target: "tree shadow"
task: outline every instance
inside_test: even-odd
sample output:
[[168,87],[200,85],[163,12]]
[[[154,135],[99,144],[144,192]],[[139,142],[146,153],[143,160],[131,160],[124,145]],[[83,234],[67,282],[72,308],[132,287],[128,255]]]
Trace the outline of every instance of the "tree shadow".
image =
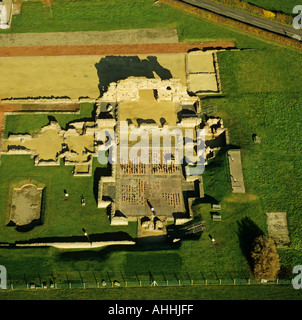
[[215,204],[219,204],[219,201],[212,196],[207,194],[205,194],[203,198],[198,198],[194,200],[193,205],[196,205],[204,203],[210,203],[211,205]]
[[134,77],[138,77],[155,78],[154,73],[158,75],[161,80],[171,79],[172,75],[170,71],[159,64],[156,56],[149,56],[145,59],[141,59],[137,56],[107,56],[101,59],[95,66],[99,80],[99,85],[100,97],[106,92],[110,83],[125,79],[132,76]]
[[282,264],[278,273],[278,278],[281,279],[291,279],[293,267],[291,266],[282,266]]
[[253,249],[253,243],[255,239],[259,236],[264,234],[264,233],[249,217],[245,217],[239,221],[237,221],[238,226],[238,230],[237,235],[238,235],[240,248],[243,254],[247,260],[251,268],[253,267],[253,263],[251,257],[251,252]]

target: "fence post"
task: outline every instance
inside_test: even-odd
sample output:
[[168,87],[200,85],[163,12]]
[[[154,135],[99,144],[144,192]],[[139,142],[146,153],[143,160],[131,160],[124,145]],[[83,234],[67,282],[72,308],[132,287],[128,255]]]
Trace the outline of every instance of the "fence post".
[[207,279],[205,279],[205,283],[207,286]]
[[193,285],[193,280],[191,280],[191,285]]
[[83,289],[85,289],[85,282],[83,282]]
[[140,286],[141,288],[141,281],[139,281]]
[[127,287],[127,280],[125,283],[125,287]]
[[248,279],[248,284],[250,284],[250,279]]
[[236,284],[236,280],[234,278],[234,286]]
[[167,285],[168,287],[168,280],[166,280]]

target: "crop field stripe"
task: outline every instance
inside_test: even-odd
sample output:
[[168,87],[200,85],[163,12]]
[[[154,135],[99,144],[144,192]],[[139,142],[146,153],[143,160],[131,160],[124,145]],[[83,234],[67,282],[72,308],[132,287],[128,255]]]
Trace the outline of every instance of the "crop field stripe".
[[38,46],[4,47],[0,47],[0,57],[7,57],[30,56],[70,56],[93,55],[105,55],[109,54],[113,55],[134,54],[144,54],[167,53],[184,53],[194,49],[198,49],[202,50],[206,48],[217,49],[234,49],[236,45],[232,42],[212,42],[208,43],[173,43],[141,44],[130,44],[96,45],[81,45],[59,46]]
[[164,43],[178,43],[177,29],[131,29],[129,30],[99,31],[75,32],[61,32],[39,33],[22,33],[0,34],[0,44],[4,47],[26,46],[49,45],[101,45],[121,44]]

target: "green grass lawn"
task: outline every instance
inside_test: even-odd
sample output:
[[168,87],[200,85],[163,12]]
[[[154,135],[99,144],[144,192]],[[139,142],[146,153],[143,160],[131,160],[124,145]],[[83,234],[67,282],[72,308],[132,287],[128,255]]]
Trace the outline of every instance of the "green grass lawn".
[[[203,100],[203,106],[216,105],[218,109],[218,114],[222,116],[225,125],[229,130],[231,144],[242,148],[243,160],[243,170],[247,192],[253,200],[258,199],[261,214],[255,210],[254,217],[260,220],[256,223],[265,231],[265,212],[278,211],[287,211],[292,247],[288,250],[279,250],[284,265],[295,265],[301,262],[302,245],[300,236],[301,222],[299,217],[301,209],[300,195],[301,185],[301,131],[298,125],[302,115],[301,106],[302,101],[301,88],[301,75],[295,73],[295,69],[299,63],[299,55],[285,49],[280,50],[274,49],[260,51],[249,51],[233,53],[220,53],[219,57],[223,96],[219,98],[208,98]],[[252,134],[257,134],[261,139],[261,144],[255,144],[252,140]]]
[[[241,285],[235,286],[231,285],[217,286],[210,285],[206,286],[157,287],[110,288],[92,289],[35,290],[0,290],[0,300],[92,300],[164,300],[190,300],[198,305],[197,300],[290,300],[302,300],[302,290],[294,290],[291,285]],[[97,306],[100,311],[105,313],[109,307],[106,302],[102,306],[98,301]]]
[[71,122],[77,119],[93,119],[93,104],[89,103],[82,103],[80,108],[80,112],[61,113],[40,113],[42,112],[36,114],[25,112],[21,114],[20,113],[12,114],[6,117],[4,137],[7,138],[10,133],[17,134],[29,134],[33,135],[39,132],[41,128],[47,125],[52,121],[57,121],[63,130],[65,129],[69,122]]
[[[1,220],[1,225],[0,242],[13,242],[17,240],[24,241],[33,238],[62,237],[83,236],[82,228],[84,228],[91,234],[98,234],[110,232],[122,231],[129,232],[132,236],[136,236],[135,224],[129,224],[129,227],[110,227],[108,218],[104,209],[98,209],[96,200],[97,194],[97,187],[98,181],[101,175],[108,174],[107,169],[99,164],[96,158],[93,159],[93,173],[91,177],[74,177],[72,173],[73,167],[64,165],[62,160],[60,166],[35,167],[33,159],[28,156],[9,156],[3,155],[1,159],[0,174],[1,178],[0,183],[0,192],[2,201],[0,202]],[[5,226],[9,223],[10,206],[13,184],[26,179],[31,179],[46,186],[43,199],[44,210],[42,218],[43,224],[36,226],[31,230],[27,232],[19,232],[13,227]],[[56,120],[64,130],[68,123],[76,119],[90,119],[93,113],[94,105],[90,103],[85,103],[81,105],[80,113],[61,114],[22,114],[10,115],[6,117],[5,136],[10,133],[31,134],[36,133],[51,120]],[[66,202],[64,199],[64,189],[68,192],[69,198]],[[84,208],[81,204],[81,195],[85,198],[86,204]]]
[[33,1],[27,1],[23,3],[21,15],[13,16],[11,29],[5,30],[0,30],[0,33],[51,32],[94,31],[119,30],[126,29],[151,28],[176,28],[180,41],[194,42],[195,41],[205,41],[207,42],[220,40],[227,41],[234,41],[238,47],[261,47],[266,46],[266,42],[261,38],[242,32],[238,29],[234,29],[222,26],[216,23],[202,19],[166,5],[158,6],[153,6],[154,0],[115,0],[114,2],[102,0],[86,1],[76,1],[54,0],[50,11],[48,7],[44,8],[41,2]]
[[[1,161],[0,174],[1,178],[0,187],[1,198],[0,209],[2,213],[1,218],[1,231],[0,242],[6,242],[23,241],[36,238],[55,237],[64,237],[83,236],[82,228],[85,228],[89,234],[98,234],[106,232],[129,231],[133,237],[136,232],[131,228],[132,224],[127,227],[110,227],[108,218],[104,209],[98,209],[93,188],[94,184],[94,177],[74,177],[72,173],[72,167],[61,165],[57,167],[35,167],[32,159],[28,156],[2,156]],[[17,231],[14,226],[8,226],[10,211],[10,204],[12,192],[12,184],[22,180],[31,179],[45,185],[44,210],[42,218],[43,224],[36,226],[31,230],[26,232]],[[69,193],[69,199],[65,202],[64,189]],[[81,204],[81,195],[85,198],[86,205],[83,207]],[[96,159],[94,160],[94,170],[100,167]]]
[[[250,208],[250,203],[232,201],[229,191],[226,202],[230,204],[224,205],[223,223],[216,223],[211,221],[209,204],[201,204],[196,207],[197,213],[206,221],[207,231],[215,236],[218,244],[213,246],[206,234],[199,239],[185,241],[181,245],[147,246],[121,246],[90,250],[58,250],[53,248],[25,249],[2,249],[0,253],[1,263],[6,266],[12,280],[24,284],[24,274],[28,281],[39,281],[39,276],[47,280],[52,274],[57,281],[65,283],[67,274],[70,281],[80,283],[79,272],[89,282],[93,282],[93,271],[98,279],[105,278],[132,281],[137,281],[137,277],[143,281],[149,281],[151,273],[155,278],[163,280],[165,276],[170,282],[179,279],[188,281],[190,277],[195,280],[223,278],[231,281],[233,277],[242,279],[250,276],[250,269],[243,253],[238,236],[238,223],[247,216],[253,217],[260,212],[258,200],[254,202],[254,207]],[[0,211],[6,214],[1,215],[1,242],[23,241],[31,239],[82,236],[82,226],[91,234],[122,231],[135,238],[136,234],[136,223],[130,223],[128,227],[110,227],[105,211],[97,208],[93,190],[93,178],[76,178],[72,176],[71,168],[62,164],[58,167],[34,167],[32,159],[28,156],[3,156],[1,160],[0,174],[1,178],[0,191],[1,196]],[[43,225],[34,227],[31,231],[23,232],[16,231],[14,227],[5,226],[9,220],[10,183],[16,182],[29,177],[46,185],[46,201]],[[220,176],[220,182],[229,188],[229,179],[223,160],[220,171],[208,169],[207,173],[209,177],[213,175]],[[210,194],[218,199],[223,200],[226,193],[221,189],[218,195],[210,190]],[[68,201],[64,201],[63,189],[67,189],[70,196]],[[80,198],[83,193],[87,205],[83,208],[80,203]],[[214,159],[220,164],[221,158]],[[98,168],[97,162],[93,168]]]

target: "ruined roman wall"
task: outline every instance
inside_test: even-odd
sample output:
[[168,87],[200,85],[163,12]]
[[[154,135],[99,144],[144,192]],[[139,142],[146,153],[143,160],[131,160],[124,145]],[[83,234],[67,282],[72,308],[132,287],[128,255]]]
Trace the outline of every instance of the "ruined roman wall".
[[184,104],[190,104],[195,103],[199,99],[196,97],[192,97],[188,95],[187,88],[180,83],[182,82],[178,79],[163,80],[159,79],[149,79],[142,77],[136,78],[130,78],[120,81],[116,83],[114,82],[110,84],[106,93],[102,96],[101,100],[108,102],[133,101],[139,101],[140,97],[139,95],[139,91],[148,89],[151,90],[156,90],[157,98],[158,101],[165,100],[172,101],[172,102]]

